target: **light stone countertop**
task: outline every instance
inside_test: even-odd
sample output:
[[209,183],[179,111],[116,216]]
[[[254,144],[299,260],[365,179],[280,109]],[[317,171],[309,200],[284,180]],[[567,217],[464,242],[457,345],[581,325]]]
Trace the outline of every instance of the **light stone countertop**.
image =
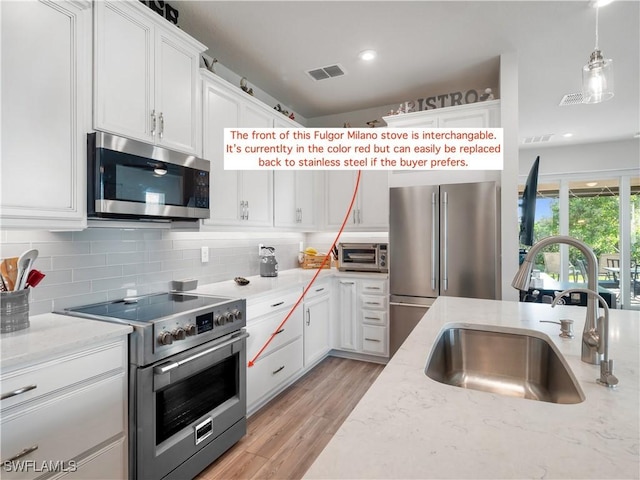
[[128,335],[133,330],[131,326],[97,321],[51,313],[30,316],[30,324],[28,328],[13,332],[0,334],[0,368],[3,373],[14,368],[23,367],[51,356],[77,349],[84,346],[102,342],[110,339]]
[[[586,308],[582,307],[560,306],[552,309],[549,305],[446,297],[440,297],[410,335],[305,475],[305,479],[518,479],[522,478],[603,479],[640,478],[640,313],[636,311],[611,310],[610,356],[614,361],[614,372],[620,382],[616,389],[609,389],[595,383],[600,368],[580,361],[581,337]],[[493,325],[529,329],[545,333],[560,350],[581,386],[586,399],[580,404],[563,405],[504,396],[441,384],[427,377],[424,370],[431,347],[446,325],[466,323]],[[575,339],[559,338],[559,325],[539,322],[569,318],[574,320]]]
[[[203,285],[190,292],[205,295],[216,295],[237,298],[244,298],[250,301],[258,300],[262,297],[283,290],[298,287],[304,288],[309,284],[317,270],[296,268],[282,271],[275,277],[260,277],[259,275],[247,277],[250,282],[248,285],[238,286],[233,279],[226,281]],[[316,281],[322,280],[332,276],[347,276],[353,278],[377,278],[386,279],[389,275],[379,273],[341,272],[334,268],[321,270]]]

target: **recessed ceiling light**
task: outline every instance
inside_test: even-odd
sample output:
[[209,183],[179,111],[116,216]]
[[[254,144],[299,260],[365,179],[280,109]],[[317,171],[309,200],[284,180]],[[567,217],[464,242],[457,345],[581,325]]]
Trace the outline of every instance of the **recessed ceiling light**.
[[587,182],[585,185],[589,187],[593,187],[597,185],[599,183],[597,182]]
[[370,50],[366,50],[359,52],[358,57],[362,60],[366,61],[370,61],[376,58],[377,54],[378,53],[374,50],[368,49]]
[[566,133],[564,134],[563,135],[564,138],[569,138],[573,136],[573,133]]

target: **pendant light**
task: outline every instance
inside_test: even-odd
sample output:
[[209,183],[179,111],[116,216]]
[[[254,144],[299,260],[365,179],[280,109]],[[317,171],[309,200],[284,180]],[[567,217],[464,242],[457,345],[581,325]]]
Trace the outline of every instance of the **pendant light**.
[[613,68],[611,59],[605,59],[599,49],[598,40],[598,20],[599,6],[596,6],[596,34],[595,49],[591,54],[588,62],[582,69],[582,83],[583,103],[593,104],[602,102],[608,100],[614,96],[613,85]]

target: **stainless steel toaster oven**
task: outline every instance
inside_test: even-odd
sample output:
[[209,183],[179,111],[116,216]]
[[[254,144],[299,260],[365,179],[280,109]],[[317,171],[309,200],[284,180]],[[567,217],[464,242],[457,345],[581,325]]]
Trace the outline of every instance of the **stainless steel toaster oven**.
[[388,244],[384,243],[340,243],[338,249],[339,271],[346,271],[379,272],[384,273],[388,272]]

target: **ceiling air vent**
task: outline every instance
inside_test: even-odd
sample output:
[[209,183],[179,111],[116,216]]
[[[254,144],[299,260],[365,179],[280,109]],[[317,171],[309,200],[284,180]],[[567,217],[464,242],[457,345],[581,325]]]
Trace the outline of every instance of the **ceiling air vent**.
[[317,81],[325,79],[332,78],[340,76],[345,75],[345,71],[339,64],[335,64],[315,69],[309,70],[306,73],[315,80]]
[[537,143],[541,143],[548,142],[554,134],[545,134],[543,135],[528,137],[523,140],[523,144],[525,145]]
[[581,104],[583,103],[583,96],[581,92],[577,93],[573,93],[564,95],[564,96],[559,104],[559,106],[563,106]]

